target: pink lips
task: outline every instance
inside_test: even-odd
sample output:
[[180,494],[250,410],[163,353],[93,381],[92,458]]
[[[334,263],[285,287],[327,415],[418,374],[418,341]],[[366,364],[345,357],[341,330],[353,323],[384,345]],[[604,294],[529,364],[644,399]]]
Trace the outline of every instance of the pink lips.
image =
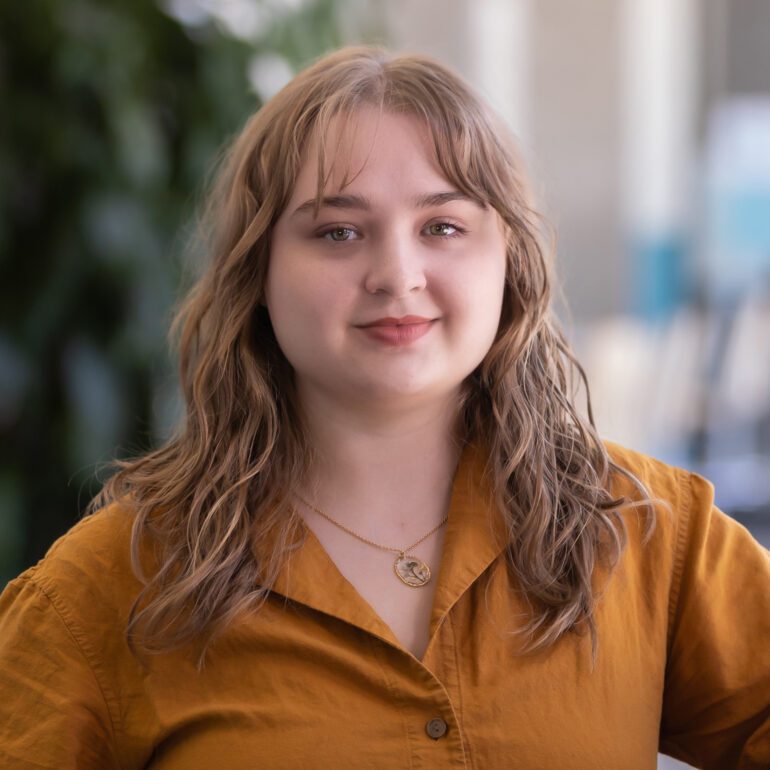
[[432,327],[436,319],[432,319],[410,315],[399,318],[388,317],[379,319],[365,326],[360,327],[368,336],[392,346],[402,346],[407,345],[425,335]]

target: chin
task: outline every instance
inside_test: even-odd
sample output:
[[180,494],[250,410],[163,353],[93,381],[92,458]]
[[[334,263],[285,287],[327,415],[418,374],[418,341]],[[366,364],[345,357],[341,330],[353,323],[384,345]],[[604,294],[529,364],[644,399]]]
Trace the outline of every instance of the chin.
[[357,398],[362,401],[371,400],[381,407],[391,403],[395,408],[400,405],[407,407],[424,402],[429,403],[446,398],[448,392],[455,390],[459,387],[459,382],[456,386],[423,377],[414,378],[386,379],[364,382],[358,390]]

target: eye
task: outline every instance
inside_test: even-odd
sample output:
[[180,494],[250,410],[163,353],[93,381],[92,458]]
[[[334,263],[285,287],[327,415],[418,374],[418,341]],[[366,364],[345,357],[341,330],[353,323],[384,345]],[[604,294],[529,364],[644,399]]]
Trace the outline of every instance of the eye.
[[342,227],[338,226],[325,231],[325,232],[320,233],[320,237],[336,242],[345,242],[351,240],[355,232],[352,228]]
[[431,235],[441,237],[455,237],[464,234],[466,231],[453,223],[444,221],[446,222],[441,222],[433,223],[428,226],[428,230]]

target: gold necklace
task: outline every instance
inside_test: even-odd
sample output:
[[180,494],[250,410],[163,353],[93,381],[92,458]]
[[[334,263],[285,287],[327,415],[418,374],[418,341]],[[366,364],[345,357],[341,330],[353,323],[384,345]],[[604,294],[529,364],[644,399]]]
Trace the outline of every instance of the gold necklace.
[[359,540],[365,543],[383,550],[389,551],[398,554],[393,565],[396,576],[405,584],[411,587],[420,587],[425,585],[430,581],[431,572],[427,564],[420,559],[408,553],[413,548],[417,546],[443,526],[448,520],[448,515],[433,529],[407,548],[401,549],[381,545],[359,535],[333,519],[324,512],[305,500],[295,492],[296,497],[305,505],[326,519],[331,523]]

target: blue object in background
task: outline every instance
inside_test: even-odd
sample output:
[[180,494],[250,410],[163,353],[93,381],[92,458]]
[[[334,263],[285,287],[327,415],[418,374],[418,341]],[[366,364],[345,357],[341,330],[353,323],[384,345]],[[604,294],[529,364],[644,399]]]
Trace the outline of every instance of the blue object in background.
[[757,284],[770,279],[770,97],[757,95],[732,98],[717,104],[710,116],[706,153],[706,205],[704,226],[706,234],[706,284],[710,296],[717,302],[729,301],[755,288]]
[[686,298],[687,292],[687,262],[688,256],[684,239],[675,235],[665,236],[656,236],[648,235],[635,238],[630,245],[631,265],[630,275],[632,282],[630,294],[633,298],[636,313],[647,320],[654,321],[669,317]]

